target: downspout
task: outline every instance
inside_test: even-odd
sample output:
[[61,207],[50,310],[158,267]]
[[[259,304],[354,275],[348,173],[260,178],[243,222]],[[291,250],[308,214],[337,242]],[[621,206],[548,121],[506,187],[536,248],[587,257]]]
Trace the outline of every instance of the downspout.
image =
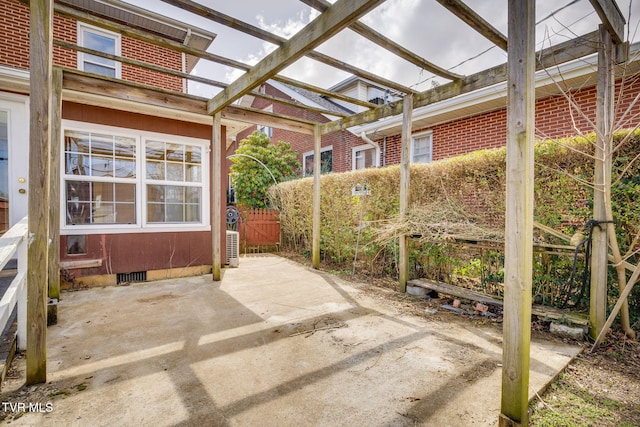
[[387,142],[387,138],[386,134],[383,138],[382,158],[382,167],[386,167],[386,160]]

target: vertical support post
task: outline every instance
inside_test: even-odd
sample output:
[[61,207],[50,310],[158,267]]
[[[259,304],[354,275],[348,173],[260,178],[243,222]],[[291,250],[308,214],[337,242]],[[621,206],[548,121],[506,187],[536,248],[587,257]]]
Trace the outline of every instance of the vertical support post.
[[[408,211],[410,190],[410,149],[412,128],[413,94],[407,94],[403,99],[403,117],[401,139],[401,154],[399,204],[399,214],[400,220],[403,220]],[[399,291],[405,293],[409,275],[408,248],[408,240],[406,235],[403,234],[399,236]]]
[[221,252],[221,233],[223,232],[221,224],[222,218],[222,198],[221,194],[222,166],[221,130],[221,112],[216,112],[213,117],[212,140],[212,148],[211,183],[211,220],[212,242],[212,276],[213,281],[221,281],[221,267],[222,263]]
[[534,152],[533,148],[535,87],[534,83],[535,61],[535,0],[508,0],[508,32],[509,36],[508,59],[507,153],[506,166],[505,277],[504,319],[503,328],[503,356],[501,413],[499,419],[499,426],[513,426],[528,425],[528,394],[530,359],[530,340],[532,288]]
[[49,196],[50,201],[49,212],[49,246],[48,269],[48,292],[49,300],[53,302],[48,305],[47,325],[57,324],[58,316],[58,303],[60,296],[60,276],[59,272],[60,254],[60,235],[59,231],[60,213],[60,157],[62,106],[62,84],[63,74],[62,69],[55,67],[53,71],[52,83],[51,142],[49,156],[50,163]]
[[50,138],[52,78],[52,42],[53,0],[31,0],[30,5],[30,133],[29,156],[29,182],[28,257],[27,294],[27,324],[26,384],[34,384],[46,382],[46,371],[47,281],[49,197],[49,152]]
[[312,265],[314,269],[320,269],[320,255],[321,217],[320,207],[321,199],[321,132],[320,125],[314,125],[314,164],[313,187],[312,240]]
[[18,245],[17,254],[17,276],[23,277],[23,281],[18,288],[17,315],[17,322],[18,326],[17,333],[17,349],[23,351],[27,349],[26,345],[27,339],[27,287],[26,280],[28,272],[28,232]]
[[[611,36],[604,26],[600,24],[599,31],[600,43],[598,53],[598,71],[596,109],[596,144],[594,154],[595,159],[594,174],[593,219],[597,221],[606,220],[607,216],[605,197],[605,191],[606,183],[611,181],[610,135],[613,117],[613,62],[615,53]],[[595,339],[604,326],[606,319],[608,248],[607,226],[603,224],[601,227],[594,227],[592,237],[590,295],[590,336]]]

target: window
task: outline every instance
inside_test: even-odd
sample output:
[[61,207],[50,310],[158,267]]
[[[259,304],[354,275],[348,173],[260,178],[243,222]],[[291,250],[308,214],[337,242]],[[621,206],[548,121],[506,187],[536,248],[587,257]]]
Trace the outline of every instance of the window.
[[272,137],[273,131],[272,133],[272,128],[267,126],[262,125],[258,125],[257,128],[257,130],[263,133],[270,138]]
[[352,151],[352,169],[356,170],[379,166],[379,149],[370,145],[362,145],[364,146],[354,147]]
[[100,230],[140,228],[169,227],[179,228],[208,227],[208,192],[206,182],[208,174],[207,141],[104,127],[91,126],[91,130],[82,128],[91,125],[81,124],[76,128],[67,128],[64,132],[63,200],[65,216],[62,227],[66,229]]
[[[273,134],[273,128],[265,125],[257,125],[257,130],[265,134],[267,137],[272,138]],[[263,111],[270,113],[274,112],[273,111],[273,105],[270,105],[263,109]]]
[[[320,157],[321,167],[321,173],[324,174],[332,172],[332,146],[321,149]],[[310,151],[303,154],[303,176],[309,176],[313,175],[314,171],[314,152]]]
[[[113,33],[80,23],[78,25],[78,44],[86,48],[114,55],[121,56],[121,40],[119,34]],[[78,52],[78,68],[84,71],[117,78],[121,78],[121,63],[112,60],[89,54]]]
[[432,133],[426,133],[428,134],[417,135],[412,138],[411,145],[411,163],[428,163],[432,161]]

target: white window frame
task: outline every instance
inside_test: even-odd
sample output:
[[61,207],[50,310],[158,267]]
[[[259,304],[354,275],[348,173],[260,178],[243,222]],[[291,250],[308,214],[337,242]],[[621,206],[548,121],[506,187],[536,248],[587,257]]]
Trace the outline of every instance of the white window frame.
[[[257,126],[257,130],[265,134],[270,138],[272,138],[273,134],[273,128],[269,126],[265,125],[262,125],[258,124]],[[261,110],[267,112],[272,113],[273,111],[273,105],[269,105],[269,106]]]
[[[410,147],[410,163],[431,163],[433,160],[433,134],[431,130],[427,132],[423,132],[418,134],[412,135]],[[429,160],[426,162],[417,162],[415,159],[415,144],[417,139],[423,138],[429,136]]]
[[[77,26],[77,44],[84,47],[84,36],[85,32],[89,32],[113,39],[115,42],[115,56],[121,56],[121,35],[107,30],[84,23],[78,21]],[[90,55],[79,51],[77,53],[78,69],[85,72],[85,57]],[[115,78],[122,78],[122,64],[118,61],[114,61]],[[104,64],[100,64],[98,65],[105,66]]]
[[358,146],[352,148],[352,170],[360,170],[356,168],[356,157],[358,152],[371,149],[375,149],[375,161],[373,167],[380,167],[380,147],[375,147],[372,145],[367,144]]
[[[61,148],[60,201],[61,210],[60,221],[60,231],[61,235],[86,234],[101,234],[163,232],[199,231],[211,231],[210,218],[210,140],[150,132],[68,120],[63,120],[60,144]],[[133,138],[136,142],[136,178],[127,178],[126,182],[136,183],[136,224],[86,224],[68,225],[66,218],[66,176],[72,176],[79,180],[77,175],[67,175],[65,167],[65,131],[91,132]],[[146,166],[145,143],[149,141],[163,141],[169,143],[194,145],[202,148],[201,166],[201,183],[191,185],[202,188],[200,223],[147,223],[147,217],[148,204],[147,197],[147,184],[170,185],[174,184],[184,186],[186,182],[157,181],[146,178]],[[83,177],[82,181],[92,181],[91,177]],[[123,182],[122,178],[117,182]]]
[[[302,177],[311,176],[313,175],[307,175],[306,172],[305,166],[307,157],[315,155],[314,154],[314,150],[312,150],[304,153],[303,152],[302,161]],[[329,151],[333,151],[333,145],[321,148],[320,153],[322,156],[322,153]]]

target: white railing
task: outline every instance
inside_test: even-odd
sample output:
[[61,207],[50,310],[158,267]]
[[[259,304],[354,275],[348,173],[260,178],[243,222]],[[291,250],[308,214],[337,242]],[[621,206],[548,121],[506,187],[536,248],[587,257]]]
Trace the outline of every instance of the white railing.
[[17,255],[17,273],[4,295],[0,301],[0,333],[6,326],[16,305],[18,306],[17,314],[18,322],[18,329],[17,333],[18,337],[17,344],[18,349],[22,350],[26,349],[26,330],[27,290],[26,285],[27,273],[28,241],[27,237],[28,231],[28,224],[27,217],[25,217],[4,234],[0,239],[0,269],[4,269],[9,260],[15,255]]

